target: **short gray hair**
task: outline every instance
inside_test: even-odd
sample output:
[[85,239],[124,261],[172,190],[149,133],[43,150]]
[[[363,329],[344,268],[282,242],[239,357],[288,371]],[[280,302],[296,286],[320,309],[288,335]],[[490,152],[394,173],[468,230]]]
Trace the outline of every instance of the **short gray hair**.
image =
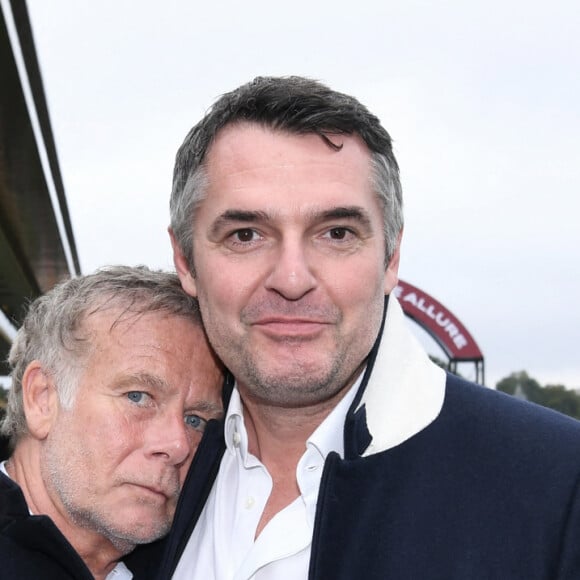
[[217,135],[225,126],[244,122],[253,123],[272,129],[298,134],[318,134],[330,147],[340,149],[328,137],[336,134],[357,135],[365,142],[371,153],[373,186],[383,208],[386,265],[396,249],[399,235],[403,227],[402,191],[398,165],[393,152],[391,138],[375,115],[353,97],[332,90],[319,82],[301,77],[260,77],[220,97],[201,121],[190,130],[176,156],[170,205],[171,226],[177,242],[193,273],[193,227],[196,210],[207,193],[208,180],[204,167],[205,157]]
[[151,270],[146,267],[111,266],[97,270],[95,273],[66,280],[32,302],[12,344],[8,359],[11,372],[11,387],[9,391],[5,418],[0,428],[1,433],[10,437],[12,446],[28,432],[23,406],[22,381],[25,370],[32,361],[38,360],[53,379],[62,405],[69,408],[74,401],[81,365],[90,351],[90,338],[83,333],[86,318],[92,314],[111,307],[124,309],[114,324],[123,319],[152,312],[158,312],[190,320],[195,325],[202,326],[197,300],[189,296],[183,291],[177,274]]

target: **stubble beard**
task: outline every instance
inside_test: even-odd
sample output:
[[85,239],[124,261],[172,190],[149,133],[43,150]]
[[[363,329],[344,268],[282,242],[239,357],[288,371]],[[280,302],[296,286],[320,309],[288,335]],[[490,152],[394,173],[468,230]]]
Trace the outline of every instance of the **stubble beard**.
[[[304,361],[297,356],[289,368],[282,370],[268,368],[259,362],[260,353],[241,348],[237,345],[235,360],[231,367],[240,388],[251,398],[257,402],[271,407],[292,408],[314,407],[327,402],[354,382],[366,357],[366,353],[362,360],[355,360],[353,356],[349,356],[348,348],[339,349],[331,358],[317,364]],[[299,348],[294,342],[288,341],[288,351]]]
[[[368,326],[361,320],[354,333],[344,329],[344,317],[342,311],[335,305],[320,306],[304,303],[293,303],[272,297],[244,308],[240,315],[241,333],[224,324],[207,305],[211,303],[203,293],[198,296],[205,327],[211,342],[218,355],[233,374],[244,395],[250,397],[259,403],[273,407],[294,408],[314,407],[328,402],[355,382],[365,364],[369,353],[377,337],[381,323],[384,298],[381,287],[376,299],[369,303]],[[269,362],[264,363],[260,345],[250,335],[254,323],[270,313],[294,316],[305,316],[326,321],[334,327],[330,339],[321,342],[318,351],[310,340],[290,337],[279,341],[285,347],[284,362],[277,366],[271,352]]]
[[[131,526],[116,523],[114,514],[110,514],[106,506],[90,495],[87,489],[87,476],[90,481],[91,474],[82,473],[84,462],[77,460],[79,453],[67,453],[68,445],[63,436],[46,440],[41,468],[43,479],[50,494],[56,496],[64,508],[69,519],[76,526],[96,533],[108,539],[117,551],[123,555],[129,553],[138,545],[155,541],[168,533],[171,525],[171,517],[160,519],[155,526],[146,530],[138,530],[139,524]],[[112,486],[114,482],[108,482]]]

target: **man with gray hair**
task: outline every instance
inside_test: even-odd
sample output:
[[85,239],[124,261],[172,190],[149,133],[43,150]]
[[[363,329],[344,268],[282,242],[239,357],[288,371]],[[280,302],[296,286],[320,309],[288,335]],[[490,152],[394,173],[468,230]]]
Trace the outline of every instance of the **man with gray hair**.
[[222,415],[221,392],[224,371],[208,345],[199,316],[197,302],[182,291],[176,274],[118,266],[63,282],[32,303],[13,343],[9,357],[12,381],[2,432],[10,437],[13,453],[0,467],[0,577],[14,579],[128,579],[133,576],[121,559],[138,545],[155,541],[169,532],[179,493],[207,422]]
[[209,428],[195,461],[195,476],[185,486],[159,577],[189,580],[407,579],[438,580],[571,580],[580,578],[580,422],[467,382],[434,365],[410,332],[393,291],[397,283],[403,216],[399,173],[389,134],[362,104],[315,81],[298,77],[260,77],[221,97],[187,136],[177,155],[171,203],[171,233],[176,267],[185,290],[197,298],[209,341],[236,379],[221,432]]

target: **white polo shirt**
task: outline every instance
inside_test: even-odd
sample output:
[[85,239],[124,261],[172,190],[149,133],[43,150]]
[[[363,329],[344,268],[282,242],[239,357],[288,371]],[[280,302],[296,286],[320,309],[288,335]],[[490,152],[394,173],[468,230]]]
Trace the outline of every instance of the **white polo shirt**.
[[306,442],[306,449],[297,466],[296,473],[300,496],[272,518],[255,541],[255,532],[272,489],[272,480],[265,466],[248,451],[248,437],[244,422],[242,403],[237,388],[233,391],[225,422],[225,438],[227,448],[222,459],[218,475],[205,506],[172,578],[178,580],[297,580],[307,578],[317,498],[325,459],[330,452],[335,451],[342,457],[344,453],[343,430],[346,415],[360,384],[361,377]]

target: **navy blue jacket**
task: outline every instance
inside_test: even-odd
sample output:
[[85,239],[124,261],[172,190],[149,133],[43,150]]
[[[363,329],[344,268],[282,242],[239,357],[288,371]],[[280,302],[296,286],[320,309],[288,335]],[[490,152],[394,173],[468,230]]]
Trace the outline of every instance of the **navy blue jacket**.
[[23,495],[18,485],[0,472],[0,578],[10,580],[93,580],[93,576],[84,562],[48,516],[31,516]]
[[[0,580],[94,580],[93,575],[80,556],[49,517],[45,515],[31,515],[20,487],[11,479],[0,472]],[[134,575],[134,580],[145,580],[151,578],[153,568],[145,566],[152,563],[156,570],[160,557],[159,552],[161,541],[147,546],[144,550],[147,560],[138,563],[136,572],[131,564],[127,564]]]
[[[420,355],[400,326],[398,307],[389,305],[391,320],[373,351],[360,389],[348,414],[344,428],[345,457],[330,453],[326,461],[317,504],[309,577],[313,580],[492,580],[580,580],[580,421],[443,373]],[[222,424],[212,422],[199,448],[183,492],[158,577],[164,580],[170,579],[214,481],[225,448]]]

